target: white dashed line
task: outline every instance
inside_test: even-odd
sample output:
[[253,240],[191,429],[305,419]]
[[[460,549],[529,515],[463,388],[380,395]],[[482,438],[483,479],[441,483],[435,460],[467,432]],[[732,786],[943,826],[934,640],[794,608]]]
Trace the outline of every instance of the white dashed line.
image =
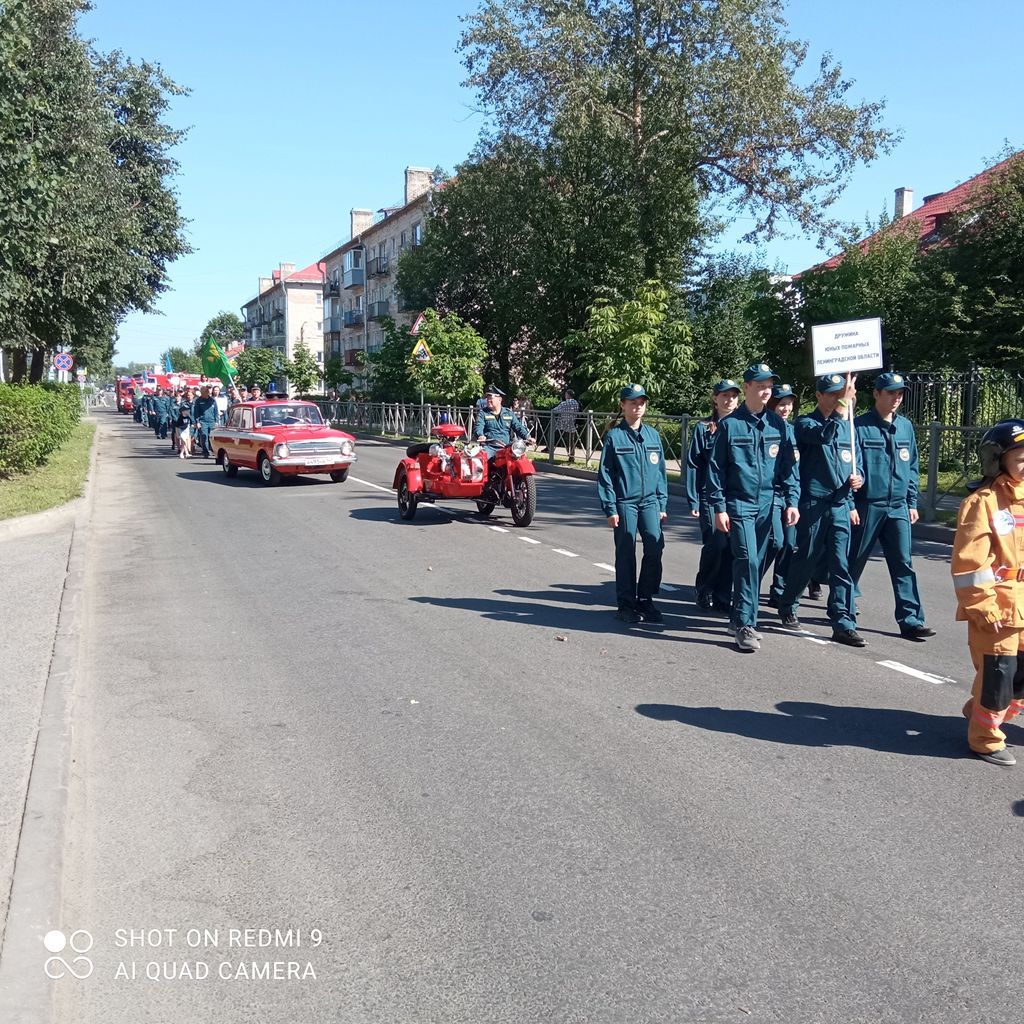
[[614,574],[615,572],[614,566],[610,565],[606,563],[593,563],[595,567],[605,570]]
[[526,537],[520,537],[519,540],[525,543],[536,545],[541,544],[541,541],[532,538]]
[[553,548],[552,551],[568,557],[574,558],[579,556],[576,553],[568,551],[564,549]]
[[813,643],[821,645],[828,645],[829,641],[822,639],[806,634],[799,634],[804,639],[808,640]]
[[681,589],[675,586],[662,583],[659,588],[668,592],[675,592]]
[[940,685],[944,683],[955,683],[955,681],[946,677],[941,677],[912,668],[895,661],[887,660],[883,660],[875,663],[879,665],[910,676],[936,685]]
[[359,478],[351,477],[349,478],[357,483],[386,492],[392,492],[392,488],[379,485]]
[[488,528],[496,532],[508,533],[509,531],[508,529],[495,525],[490,525]]

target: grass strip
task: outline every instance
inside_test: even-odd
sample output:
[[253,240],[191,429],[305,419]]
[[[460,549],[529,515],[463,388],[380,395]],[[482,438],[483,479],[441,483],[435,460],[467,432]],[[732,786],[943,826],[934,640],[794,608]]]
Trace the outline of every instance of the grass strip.
[[27,473],[0,480],[0,520],[36,513],[56,507],[81,496],[90,461],[90,452],[95,429],[95,423],[83,421],[77,424],[70,439],[62,446],[51,454],[46,463]]

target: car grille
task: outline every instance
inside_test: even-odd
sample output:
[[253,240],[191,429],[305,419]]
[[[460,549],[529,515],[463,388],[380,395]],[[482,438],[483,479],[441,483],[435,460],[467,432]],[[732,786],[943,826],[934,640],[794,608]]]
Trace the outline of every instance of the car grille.
[[288,442],[289,453],[304,455],[336,455],[340,453],[340,446],[338,442],[322,440],[301,440],[294,442]]

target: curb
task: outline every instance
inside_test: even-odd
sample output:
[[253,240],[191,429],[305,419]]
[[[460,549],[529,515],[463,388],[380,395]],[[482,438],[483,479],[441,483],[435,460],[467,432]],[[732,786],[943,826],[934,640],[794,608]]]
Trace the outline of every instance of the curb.
[[[88,528],[93,510],[99,431],[98,423],[82,497],[71,502],[74,521],[65,581],[58,614],[56,634],[43,697],[24,810],[15,855],[9,904],[0,957],[0,1004],[6,1007],[5,1020],[17,1024],[42,1024],[52,1018],[54,986],[44,972],[46,951],[41,942],[46,932],[61,925],[63,917],[62,888],[73,731],[71,716],[72,697],[78,675]],[[22,520],[37,520],[46,511]]]

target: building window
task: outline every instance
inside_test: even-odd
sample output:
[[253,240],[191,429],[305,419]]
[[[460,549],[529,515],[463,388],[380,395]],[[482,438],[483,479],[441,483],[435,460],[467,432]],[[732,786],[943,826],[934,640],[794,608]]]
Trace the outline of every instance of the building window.
[[412,243],[415,247],[422,243],[422,222],[416,222],[412,227]]
[[361,248],[354,248],[346,252],[344,258],[344,263],[346,271],[362,267],[362,259],[363,253]]

